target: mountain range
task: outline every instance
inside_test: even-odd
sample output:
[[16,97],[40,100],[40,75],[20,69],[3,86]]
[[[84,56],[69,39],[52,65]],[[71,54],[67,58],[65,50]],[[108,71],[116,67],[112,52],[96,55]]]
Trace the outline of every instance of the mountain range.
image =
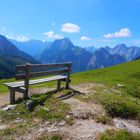
[[[104,48],[96,49],[98,50],[92,49],[88,50],[74,45],[69,38],[65,38],[60,40],[56,40],[49,46],[51,47],[46,48],[41,55],[37,58],[40,62],[45,63],[54,63],[71,61],[73,65],[73,72],[85,71],[86,70],[94,69],[106,67],[121,63],[126,62],[126,59],[122,56],[119,54],[111,54]],[[91,50],[92,52],[89,51]],[[94,52],[92,51],[95,50]]]
[[10,41],[19,49],[25,52],[35,58],[43,52],[44,50],[45,49],[51,45],[51,42],[45,42],[47,41],[44,42],[40,40],[31,39],[31,40],[24,42],[19,42],[15,40],[8,40]]
[[106,50],[111,54],[118,54],[125,57],[126,61],[129,61],[134,60],[139,57],[140,57],[140,48],[135,46],[132,46],[128,47],[124,44],[120,44],[118,45],[113,48],[105,47]]
[[140,57],[140,48],[135,46],[128,47],[124,44],[120,44],[116,46],[113,48],[106,46],[107,47],[98,48],[98,49],[94,47],[93,46],[84,48],[74,45],[69,38],[65,38],[57,40],[53,42],[45,42],[38,40],[30,40],[26,42],[18,42],[14,40],[9,40],[5,37],[0,35],[0,69],[1,73],[0,74],[0,78],[10,77],[14,75],[15,69],[14,70],[15,65],[19,64],[30,63],[59,63],[71,61],[73,66],[71,71],[76,72],[83,71],[111,66],[129,61],[136,59]]
[[65,39],[57,40],[54,41],[49,48],[46,48],[41,55],[37,58],[40,62],[45,63],[53,63],[66,62],[71,61],[73,65],[73,72],[83,71],[88,70],[88,63],[90,60],[92,56],[92,54],[84,49],[80,47],[73,45],[73,43],[69,40],[71,39],[66,38]]
[[0,36],[0,78],[9,78],[13,76],[14,76],[15,70],[15,65],[23,64],[28,63],[40,63],[32,57],[26,53],[20,50],[14,45],[5,37],[1,35]]

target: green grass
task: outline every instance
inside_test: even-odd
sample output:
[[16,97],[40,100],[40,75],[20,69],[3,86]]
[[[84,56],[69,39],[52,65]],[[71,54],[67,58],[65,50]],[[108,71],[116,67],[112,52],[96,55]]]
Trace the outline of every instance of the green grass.
[[50,136],[49,135],[45,133],[46,134],[43,134],[38,138],[35,140],[62,140],[62,137],[58,134],[54,134]]
[[15,140],[15,137],[18,137],[25,133],[29,128],[33,126],[34,125],[30,123],[32,122],[24,122],[17,124],[5,129],[1,129],[0,132],[0,139],[5,140]]
[[[104,85],[99,87],[94,86],[92,90],[96,93],[92,95],[85,99],[81,97],[83,96],[77,96],[77,98],[86,102],[94,102],[103,105],[106,111],[110,116],[115,117],[128,118],[139,119],[140,121],[140,60],[130,62],[115,66],[102,69],[87,71],[88,72],[77,73],[72,75],[72,80],[73,84],[86,83],[100,83]],[[117,84],[121,84],[125,86],[122,87],[118,87]]]
[[108,113],[113,117],[117,117],[126,118],[138,118],[140,121],[140,99],[134,97],[130,95],[112,94],[108,94],[98,93],[100,94],[95,94],[92,96],[91,96],[90,100],[92,100],[94,102],[99,103],[103,105],[107,112]]
[[3,84],[3,83],[15,81],[15,79],[13,78],[11,79],[1,79],[0,82],[0,94],[8,92],[8,88],[4,85]]
[[[71,74],[72,84],[91,83],[99,83],[104,86],[96,86],[92,89],[95,93],[88,96],[88,98],[83,98],[83,95],[77,95],[76,99],[77,98],[81,100],[89,103],[93,102],[102,105],[106,111],[107,116],[99,116],[95,119],[99,122],[106,124],[111,121],[112,117],[116,117],[136,119],[140,120],[140,60],[130,62],[115,66],[107,68],[78,73]],[[33,109],[29,110],[25,108],[24,102],[19,102],[14,110],[6,111],[0,111],[0,118],[4,123],[16,120],[16,118],[22,119],[32,123],[33,119],[39,119],[43,121],[47,120],[52,122],[64,120],[70,109],[68,105],[59,100],[55,98],[54,93],[50,93],[42,95],[34,95],[30,98],[33,100]],[[120,137],[120,140],[138,140],[139,134],[130,133],[123,130],[119,131],[115,131],[111,130],[106,132],[101,135],[101,140],[118,140]],[[4,93],[8,91],[7,87],[2,84],[5,82],[14,81],[14,79],[5,79],[0,81],[0,93]],[[16,133],[16,129],[10,130],[12,129],[7,129],[0,132],[0,137],[9,136],[9,139],[11,134]],[[56,86],[56,82],[47,83],[31,86],[31,88],[52,87]],[[64,90],[63,93],[64,95],[70,91]],[[125,87],[118,87],[117,84],[121,84]],[[46,134],[42,139],[49,138]],[[59,138],[54,136],[54,140]]]
[[30,109],[25,107],[25,103],[24,102],[18,103],[15,109],[7,111],[1,111],[0,109],[0,120],[3,120],[1,121],[6,122],[16,120],[16,118],[27,120],[31,120],[35,118],[37,118],[43,121],[45,120],[52,121],[59,121],[65,118],[70,109],[68,104],[65,103],[57,99],[51,94],[51,96],[48,92],[48,94],[36,95],[34,95],[31,97],[32,101],[33,101]]
[[140,134],[136,133],[127,132],[126,130],[121,130],[117,131],[113,130],[107,130],[105,133],[101,134],[100,138],[98,139],[103,140],[139,140],[140,138]]
[[[69,123],[69,122],[71,118],[66,118],[66,117],[69,113],[70,109],[69,105],[56,98],[55,99],[54,92],[50,92],[46,94],[34,95],[32,95],[30,99],[32,102],[31,109],[26,107],[25,105],[25,101],[20,100],[14,109],[6,111],[4,111],[0,110],[0,123],[3,124],[7,124],[11,125],[7,128],[2,130],[0,130],[0,138],[8,140],[8,139],[11,140],[25,133],[30,129],[32,129],[40,124],[41,122],[48,121],[52,123],[54,122],[58,122],[62,120],[64,120]],[[53,140],[59,140],[62,138],[58,135],[52,135],[51,137],[47,135],[40,137],[40,140],[46,140],[44,139]],[[18,123],[12,123],[18,120],[17,119],[22,121]],[[38,120],[37,122],[34,120]]]
[[72,77],[72,83],[75,84],[83,83],[87,82],[94,83],[102,83],[107,85],[108,86],[116,86],[117,84],[121,84],[125,86],[122,90],[125,92],[137,97],[140,97],[140,60],[138,60],[136,61],[130,62],[119,65],[118,65],[111,67],[101,69],[93,70],[85,72],[73,74]]
[[[94,94],[87,99],[84,99],[89,101],[98,103],[103,105],[106,110],[106,111],[110,116],[115,117],[115,116],[124,118],[128,117],[129,118],[136,118],[140,119],[140,69],[140,60],[135,60],[137,61],[134,61],[115,66],[101,69],[88,71],[79,73],[71,74],[72,84],[89,83],[100,83],[104,85],[101,87],[93,87],[93,90],[97,92]],[[31,88],[47,87],[51,87],[56,86],[56,82],[49,82],[51,83],[47,83],[31,86]],[[1,80],[1,86],[0,90],[4,92],[5,90],[6,92],[6,87],[3,86],[2,83],[9,80]],[[44,110],[40,108],[40,114],[43,114]],[[121,84],[125,86],[122,87],[118,87],[117,84]],[[103,94],[103,90],[107,90],[107,92]],[[118,93],[113,91],[114,90],[119,91]],[[11,82],[14,79],[10,79]],[[38,111],[37,108],[36,111]]]
[[34,111],[34,116],[35,116],[41,119],[51,121],[57,121],[65,119],[67,112],[68,114],[69,107],[68,105],[54,98],[50,98],[52,99],[47,100],[45,103],[44,107],[40,106],[36,107]]
[[[72,84],[76,84],[88,82],[93,83],[93,82],[107,84],[105,85],[112,86],[116,86],[116,84],[122,84],[126,86],[123,88],[124,92],[126,92],[133,95],[134,96],[140,97],[140,60],[136,60],[136,61],[124,63],[122,64],[106,68],[94,70],[86,71],[87,72],[76,73],[71,75],[72,83]],[[31,87],[32,88],[47,87],[51,87],[56,86],[56,82],[48,82],[50,83],[38,84]],[[3,79],[5,80],[0,80],[0,93],[8,91],[6,87],[2,84],[5,82],[14,81],[14,79]]]

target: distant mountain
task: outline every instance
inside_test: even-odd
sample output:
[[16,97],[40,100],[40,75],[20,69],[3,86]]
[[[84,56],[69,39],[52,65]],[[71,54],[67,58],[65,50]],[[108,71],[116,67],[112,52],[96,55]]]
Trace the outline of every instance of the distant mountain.
[[125,58],[124,57],[119,55],[120,54],[115,54],[111,55],[106,49],[102,48],[97,50],[93,53],[89,52],[84,48],[79,47],[74,45],[73,44],[68,38],[64,38],[64,39],[54,41],[49,48],[45,49],[43,53],[37,59],[43,63],[54,63],[71,61],[73,65],[73,72],[83,71],[91,69],[101,68],[118,64],[125,62]]
[[50,47],[45,49],[43,53],[38,57],[38,60],[43,63],[53,63],[64,62],[71,61],[73,65],[73,71],[75,72],[80,71],[84,71],[88,69],[88,63],[90,60],[92,56],[92,54],[84,49],[80,47],[76,46],[74,46],[72,42],[67,38],[63,38],[65,39],[57,40],[56,40],[52,43]]
[[33,40],[30,40],[26,42],[19,42],[15,40],[10,40],[17,48],[21,50],[34,57],[36,57],[41,54],[44,50],[45,49],[51,45],[51,42],[44,42],[40,40],[36,40],[32,39]]
[[140,57],[140,48],[135,46],[132,46],[128,47],[124,44],[120,44],[116,46],[113,48],[111,48],[107,47],[109,48],[105,47],[105,49],[111,54],[118,54],[125,57],[126,61],[130,61],[136,59],[138,57]]
[[32,63],[39,63],[39,62],[29,55],[22,51],[21,51],[14,45],[5,37],[1,35],[0,36],[0,78],[8,78],[14,76],[15,70],[15,65],[19,64]]
[[93,69],[102,68],[106,67],[111,66],[122,63],[126,61],[124,57],[118,54],[111,55],[105,48],[101,48],[96,51],[95,52],[93,55],[93,56],[89,62],[88,67],[88,69]]
[[[128,61],[135,60],[135,59],[140,57],[140,48],[134,46],[128,47],[124,44],[120,44],[116,46],[113,48],[111,48],[107,46],[106,47],[97,49],[93,47],[82,48],[73,44],[69,38],[64,38],[59,40],[55,40],[55,41],[51,43],[47,42],[43,42],[38,40],[31,40],[27,42],[17,42],[12,40],[12,42],[18,46],[18,48],[14,45],[8,40],[4,37],[0,35],[0,68],[1,72],[0,77],[1,79],[2,75],[9,77],[14,74],[14,70],[13,68],[16,64],[31,63],[39,63],[38,61],[44,63],[59,63],[71,61],[73,66],[72,68],[73,72],[85,71],[90,69],[94,69],[107,67],[122,63]],[[32,57],[26,53],[28,53],[30,54],[34,57]],[[21,49],[27,52],[24,52],[19,49]],[[37,62],[34,58],[38,60]]]
[[88,52],[93,53],[97,50],[96,49],[94,46],[90,46],[88,47],[84,47],[84,50],[85,48]]

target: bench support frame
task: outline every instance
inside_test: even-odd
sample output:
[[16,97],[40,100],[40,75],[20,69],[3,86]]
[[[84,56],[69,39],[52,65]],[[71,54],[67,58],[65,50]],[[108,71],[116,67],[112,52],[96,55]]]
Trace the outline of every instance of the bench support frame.
[[10,92],[10,104],[14,104],[15,102],[15,90],[13,88],[9,88]]
[[[18,85],[14,86],[13,85],[14,82],[7,83],[3,83],[9,88],[10,94],[10,104],[14,104],[15,102],[15,93],[16,91],[22,93],[23,93],[23,99],[26,100],[28,99],[28,95],[30,83],[32,85],[29,81],[30,81],[30,78],[35,77],[36,77],[54,74],[60,74],[65,73],[66,75],[62,77],[62,74],[60,79],[60,77],[55,79],[54,79],[51,77],[53,79],[50,79],[47,81],[46,80],[45,78],[45,82],[53,81],[56,80],[57,82],[57,91],[60,91],[61,87],[61,83],[63,80],[66,84],[65,83],[65,88],[67,89],[71,88],[69,86],[70,81],[71,82],[70,78],[71,66],[71,62],[67,63],[57,64],[29,64],[16,66],[16,70],[20,71],[24,71],[24,74],[18,74],[16,75],[16,79],[19,80],[24,79],[24,81],[22,85],[19,85],[19,82]],[[42,72],[34,73],[30,73],[30,69],[38,68],[39,67],[48,68],[52,68],[67,67],[67,69],[60,70],[56,70],[44,71],[41,73]],[[37,82],[33,84],[36,84],[41,83],[37,81]],[[31,81],[33,81],[32,79]],[[17,83],[16,81],[15,83]]]

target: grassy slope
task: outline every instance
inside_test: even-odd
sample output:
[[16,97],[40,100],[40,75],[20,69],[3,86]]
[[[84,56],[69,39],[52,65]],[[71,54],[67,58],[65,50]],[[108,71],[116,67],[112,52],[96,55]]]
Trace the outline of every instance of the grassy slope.
[[[101,83],[105,86],[97,88],[96,85],[93,90],[98,94],[96,94],[90,95],[88,99],[86,99],[86,102],[93,102],[98,103],[103,105],[106,111],[110,116],[115,117],[128,118],[132,118],[140,120],[140,60],[136,61],[130,62],[115,66],[107,68],[96,70],[89,71],[81,73],[77,73],[72,75],[72,79],[74,84],[89,82],[92,83]],[[122,87],[118,87],[117,84],[121,84],[125,86]],[[112,90],[115,89],[115,91]],[[106,92],[103,91],[106,90]]]
[[102,69],[93,70],[85,72],[73,74],[72,76],[72,80],[74,84],[82,83],[87,82],[92,82],[103,83],[110,86],[115,86],[117,84],[121,84],[125,85],[125,89],[132,94],[136,94],[135,95],[140,97],[140,60],[138,60],[136,61],[130,62],[115,66]]
[[[87,103],[88,102],[95,102],[103,105],[103,106],[108,114],[112,117],[132,118],[140,120],[140,60],[130,62],[115,66],[103,69],[95,70],[93,70],[85,72],[73,74],[71,75],[72,79],[72,84],[87,83],[85,82],[92,83],[103,83],[104,87],[94,87],[95,93],[96,94],[89,95],[89,98],[86,98]],[[3,120],[5,123],[6,119],[12,121],[16,118],[21,118],[32,123],[32,119],[34,122],[34,118],[38,118],[42,120],[46,119],[51,121],[64,119],[67,114],[69,110],[69,106],[68,106],[60,101],[56,101],[56,99],[52,97],[49,101],[44,101],[45,104],[43,106],[37,104],[33,112],[30,112],[28,117],[25,115],[27,115],[26,111],[28,111],[24,108],[23,104],[19,104],[15,110],[11,111],[11,113],[7,112],[6,113],[2,112],[0,112],[0,119],[4,119]],[[106,132],[102,134],[100,140],[104,139],[113,140],[121,138],[124,140],[127,139],[132,139],[136,140],[139,139],[139,135],[129,133],[124,131],[113,132],[109,131],[111,132]],[[6,137],[13,136],[13,133],[17,133],[17,130],[19,130],[19,126],[23,130],[18,132],[24,133],[29,126],[30,128],[30,123],[25,123],[29,125],[28,126],[24,124],[21,123],[20,126],[16,125],[12,128],[0,131],[0,137]],[[5,86],[1,85],[5,82],[12,81],[15,79],[10,79],[8,80],[0,80],[0,93],[8,91]],[[35,85],[34,87],[54,86],[54,82],[47,84]],[[39,100],[46,99],[47,93],[46,95],[36,96],[34,98]],[[110,94],[110,89],[112,89],[112,87],[116,87],[114,88],[120,91],[121,92],[111,92]],[[125,86],[123,87],[117,87],[117,84],[122,84]],[[46,114],[46,109],[48,109],[48,107],[50,111],[51,112]],[[103,93],[104,89],[108,89],[107,90],[108,93]],[[107,121],[105,120],[104,120],[106,116],[103,116],[103,117],[101,121]],[[13,111],[19,112],[17,117],[15,112]],[[58,108],[60,108],[61,112],[58,111]],[[58,104],[54,106],[54,103]],[[83,97],[78,97],[79,99]],[[84,101],[86,99],[84,98],[83,98]],[[77,96],[81,96],[83,95],[79,95]],[[16,135],[20,135],[22,134],[18,134]]]
[[[125,85],[126,89],[130,91],[128,92],[133,92],[134,94],[134,91],[140,93],[140,60],[135,61],[131,62],[130,62],[115,66],[102,69],[92,70],[90,71],[73,74],[71,75],[72,79],[72,84],[77,84],[87,82],[94,82],[103,83],[108,85],[113,86],[119,83]],[[15,79],[6,79],[4,80],[0,80],[0,93],[8,91],[6,87],[2,84],[5,82],[13,81]],[[39,87],[52,86],[54,85],[54,82],[50,82],[52,83],[48,83],[37,85],[33,86],[35,87]]]

